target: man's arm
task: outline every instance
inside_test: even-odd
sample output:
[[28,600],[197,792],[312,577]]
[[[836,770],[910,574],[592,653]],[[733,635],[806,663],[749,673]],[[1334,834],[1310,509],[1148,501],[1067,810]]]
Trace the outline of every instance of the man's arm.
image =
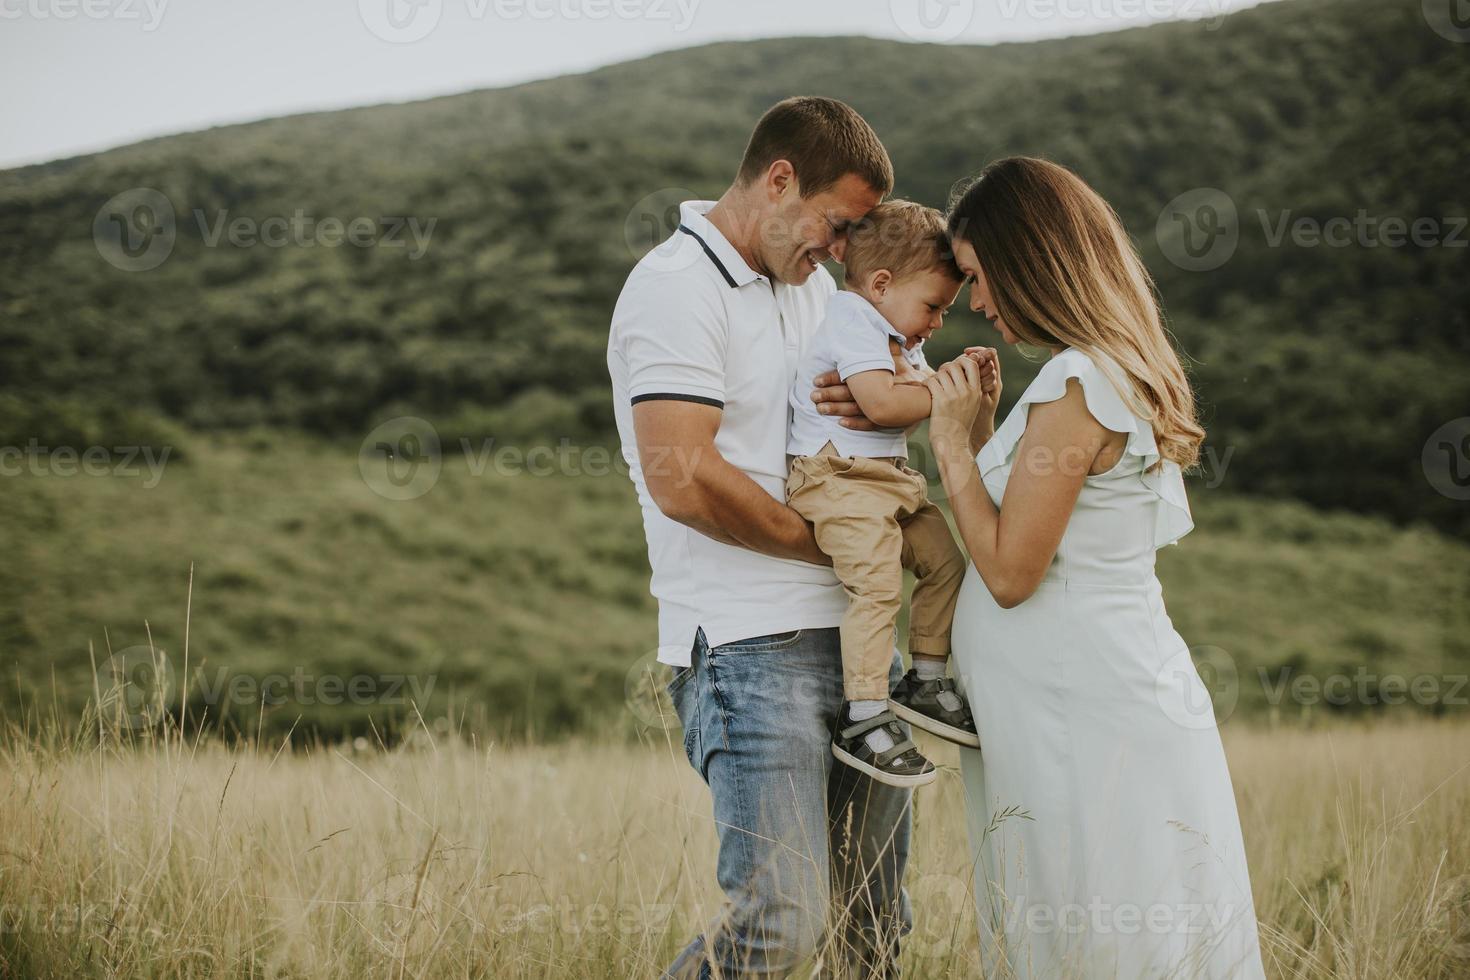
[[818,548],[810,526],[798,513],[773,497],[720,454],[714,443],[723,410],[710,405],[674,400],[648,400],[633,405],[632,414],[642,471],[648,491],[664,516],[720,541],[778,557],[830,565],[830,558]]

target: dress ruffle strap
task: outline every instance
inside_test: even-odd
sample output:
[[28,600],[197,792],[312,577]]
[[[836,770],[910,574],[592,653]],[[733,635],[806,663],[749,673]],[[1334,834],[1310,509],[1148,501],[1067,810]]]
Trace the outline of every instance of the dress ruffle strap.
[[[1136,416],[1098,365],[1085,353],[1072,347],[1052,357],[1043,367],[975,460],[982,476],[1010,462],[1025,430],[1031,404],[1050,402],[1064,397],[1068,379],[1076,378],[1081,385],[1089,412],[1107,429],[1126,434],[1125,459],[1107,473],[1087,478],[1091,480],[1138,479],[1161,501],[1155,516],[1154,548],[1175,543],[1194,527],[1182,473],[1177,463],[1165,459],[1157,470],[1149,471],[1161,459],[1152,426]],[[1136,458],[1140,466],[1123,468],[1128,457]]]

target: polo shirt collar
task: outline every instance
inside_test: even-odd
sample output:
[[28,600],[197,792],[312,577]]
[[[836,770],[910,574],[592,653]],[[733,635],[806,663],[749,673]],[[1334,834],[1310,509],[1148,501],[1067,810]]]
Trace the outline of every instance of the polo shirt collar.
[[[911,353],[906,346],[908,339],[893,327],[881,313],[866,298],[851,290],[841,289],[836,292],[829,301],[829,309],[842,311],[843,315],[853,316],[871,323],[897,342],[907,352]],[[921,349],[924,342],[920,341],[912,350],[917,351]]]
[[677,233],[690,235],[695,238],[731,288],[738,288],[764,277],[752,270],[734,247],[716,227],[708,221],[706,215],[716,202],[712,201],[687,201],[680,204],[680,226]]

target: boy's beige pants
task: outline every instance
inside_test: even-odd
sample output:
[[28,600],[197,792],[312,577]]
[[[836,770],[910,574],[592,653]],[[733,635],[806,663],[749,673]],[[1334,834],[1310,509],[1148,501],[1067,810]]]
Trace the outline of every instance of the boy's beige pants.
[[911,568],[917,577],[910,610],[909,652],[946,657],[950,651],[950,633],[957,597],[967,564],[941,511],[928,500],[924,475],[907,467],[903,458],[844,457],[828,442],[816,455],[794,457],[785,489],[789,505],[814,525],[817,545],[832,558],[835,571],[849,595],[849,605],[840,629],[845,693],[848,700],[886,699],[889,694],[888,673],[893,653],[892,635],[902,603],[904,568]]

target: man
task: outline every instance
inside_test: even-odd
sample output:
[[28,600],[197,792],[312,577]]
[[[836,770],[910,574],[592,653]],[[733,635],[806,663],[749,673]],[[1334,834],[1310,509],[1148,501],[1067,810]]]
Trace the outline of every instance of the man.
[[[830,920],[837,928],[823,957],[869,977],[896,974],[897,937],[910,928],[909,904],[901,886],[910,832],[909,791],[881,785],[833,760],[830,728],[843,700],[838,628],[848,600],[806,521],[786,505],[788,402],[799,358],[836,286],[821,261],[842,258],[846,232],[892,189],[892,165],[877,135],[853,109],[835,100],[806,97],[781,101],[763,116],[752,134],[735,181],[717,202],[683,203],[678,231],[632,270],[613,313],[608,352],[618,430],[643,512],[659,618],[659,659],[678,668],[668,687],[683,727],[686,755],[710,788],[719,840],[718,879],[728,899],[720,914],[666,971],[669,977],[785,976],[820,949]],[[844,388],[835,385],[828,410],[858,414]],[[896,649],[890,681],[903,673]]]

